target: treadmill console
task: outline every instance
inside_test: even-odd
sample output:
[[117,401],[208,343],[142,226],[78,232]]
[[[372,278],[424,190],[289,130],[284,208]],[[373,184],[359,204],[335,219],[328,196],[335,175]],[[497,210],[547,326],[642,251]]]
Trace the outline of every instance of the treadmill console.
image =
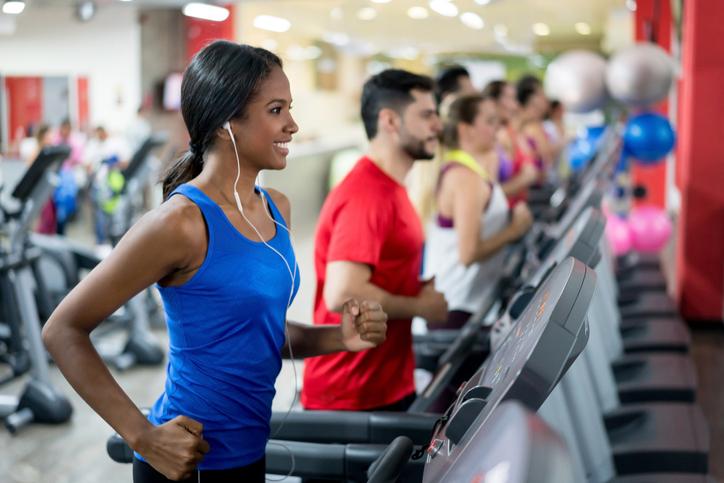
[[468,445],[477,438],[495,409],[503,400],[512,399],[518,401],[533,411],[537,410],[553,389],[565,370],[585,345],[588,333],[586,329],[586,316],[595,288],[595,273],[579,261],[569,258],[558,265],[541,286],[499,348],[459,390],[458,397],[434,431],[432,441],[428,449],[425,481],[443,481],[443,476]]

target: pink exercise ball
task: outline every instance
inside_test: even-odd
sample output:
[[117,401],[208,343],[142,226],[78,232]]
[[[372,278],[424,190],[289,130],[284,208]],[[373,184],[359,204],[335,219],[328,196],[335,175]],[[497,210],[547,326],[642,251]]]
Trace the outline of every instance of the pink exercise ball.
[[628,252],[632,247],[632,235],[627,221],[614,214],[608,214],[605,231],[607,239],[613,251],[616,256],[622,255]]
[[665,246],[671,236],[672,228],[672,223],[665,211],[660,208],[649,205],[635,208],[631,211],[628,222],[632,240],[633,248],[638,251],[651,253],[658,252]]

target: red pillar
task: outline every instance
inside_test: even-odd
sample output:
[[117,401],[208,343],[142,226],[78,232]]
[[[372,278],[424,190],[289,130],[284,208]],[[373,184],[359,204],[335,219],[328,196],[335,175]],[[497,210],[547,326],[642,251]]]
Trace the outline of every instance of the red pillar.
[[[635,41],[650,41],[659,45],[667,52],[671,52],[672,17],[670,0],[637,0],[637,6],[635,14]],[[642,166],[635,163],[632,171],[635,184],[646,186],[647,196],[646,202],[664,208],[666,204],[666,166],[665,161],[653,166]],[[664,115],[668,112],[668,104],[666,100],[657,105],[655,110]]]
[[723,319],[724,295],[724,169],[722,140],[724,136],[724,44],[718,40],[722,34],[720,18],[724,18],[724,1],[688,0],[684,4],[684,18],[682,52],[681,108],[678,114],[677,128],[679,139],[677,158],[682,204],[677,229],[677,292],[682,312],[688,319],[717,320]]

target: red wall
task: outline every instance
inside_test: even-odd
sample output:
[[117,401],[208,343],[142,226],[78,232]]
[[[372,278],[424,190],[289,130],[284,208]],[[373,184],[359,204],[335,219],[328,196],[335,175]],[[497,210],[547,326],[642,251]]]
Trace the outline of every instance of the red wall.
[[41,77],[6,77],[4,78],[8,108],[8,120],[9,124],[8,139],[11,144],[17,140],[17,134],[19,126],[24,128],[31,124],[37,124],[43,119],[43,86]]
[[188,63],[195,54],[213,40],[221,39],[230,40],[234,40],[234,8],[232,4],[225,7],[231,12],[229,16],[224,22],[215,22],[189,17],[185,17],[186,33],[186,57]]
[[[651,41],[657,43],[667,52],[671,51],[672,16],[670,0],[637,0],[637,8],[635,14],[635,40],[640,41]],[[653,166],[641,166],[635,163],[632,170],[634,183],[645,186],[647,190],[647,198],[645,202],[664,208],[666,204],[666,173],[667,167],[664,161]],[[668,103],[665,101],[656,106],[656,110],[665,115],[668,111]]]
[[722,148],[724,132],[724,44],[716,39],[722,38],[721,21],[724,16],[724,1],[686,0],[684,4],[684,17],[681,89],[679,93],[681,100],[677,123],[677,132],[679,137],[677,153],[678,179],[682,197],[682,204],[677,227],[677,292],[682,312],[689,319],[721,320],[724,303],[724,166]]

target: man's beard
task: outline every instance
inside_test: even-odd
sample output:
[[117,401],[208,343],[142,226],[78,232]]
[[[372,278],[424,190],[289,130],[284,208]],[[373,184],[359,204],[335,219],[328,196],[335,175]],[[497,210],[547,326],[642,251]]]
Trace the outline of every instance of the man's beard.
[[407,135],[403,137],[401,149],[414,160],[430,160],[434,158],[435,154],[434,150],[430,151],[426,148],[426,141]]

